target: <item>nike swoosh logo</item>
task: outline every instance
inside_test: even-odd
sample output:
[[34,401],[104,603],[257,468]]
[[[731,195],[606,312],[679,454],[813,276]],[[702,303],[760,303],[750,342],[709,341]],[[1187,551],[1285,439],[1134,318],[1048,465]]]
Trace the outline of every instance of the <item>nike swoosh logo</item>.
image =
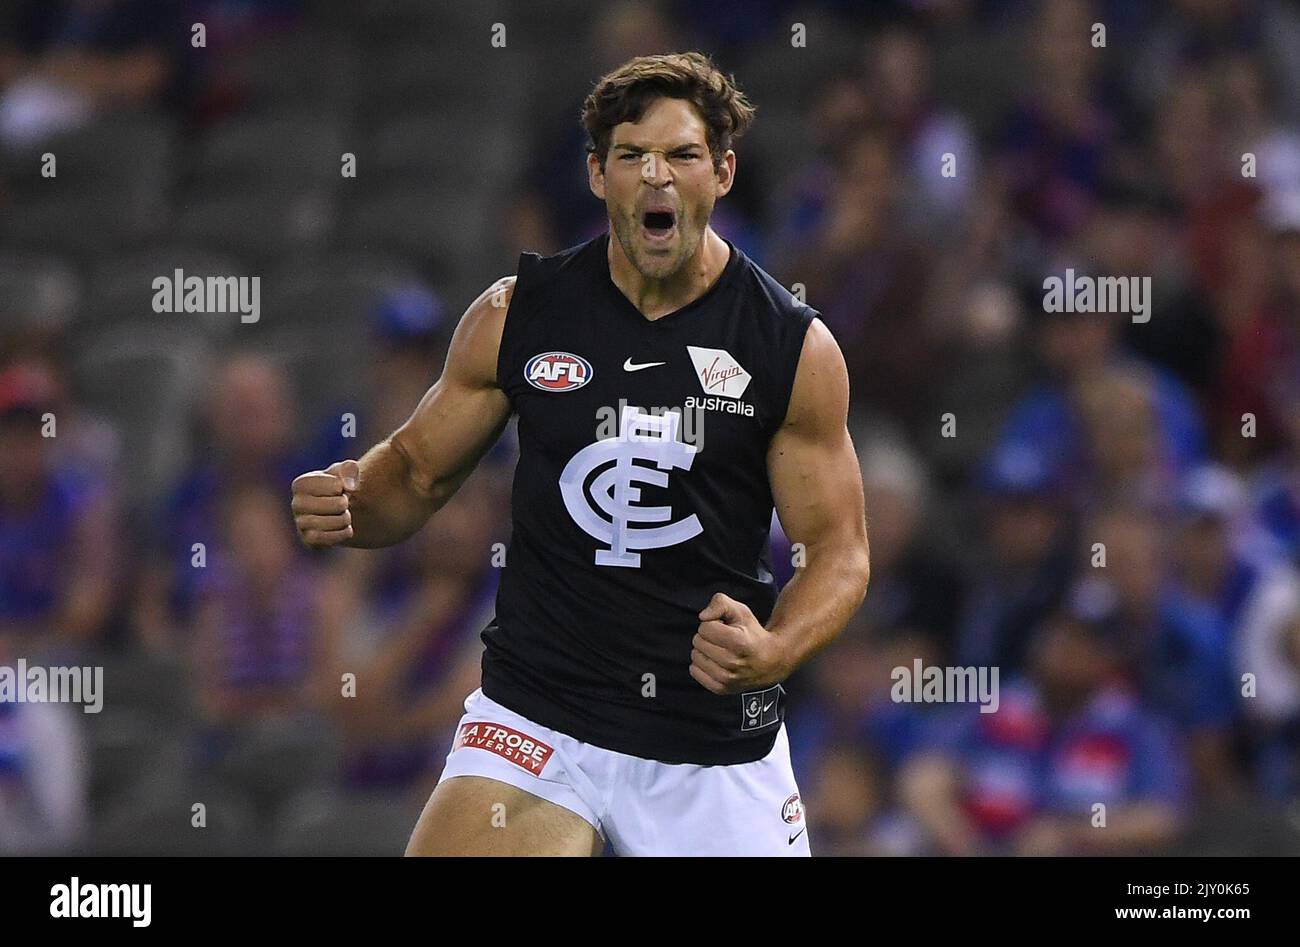
[[763,712],[765,712],[771,708],[774,704],[774,702],[770,702],[763,707]]
[[665,365],[667,362],[653,362],[637,364],[632,362],[630,358],[624,362],[623,367],[625,371],[633,372],[648,368]]
[[792,845],[803,833],[806,829],[806,826],[805,829],[800,829],[799,832],[795,833],[789,837],[788,841],[788,845]]

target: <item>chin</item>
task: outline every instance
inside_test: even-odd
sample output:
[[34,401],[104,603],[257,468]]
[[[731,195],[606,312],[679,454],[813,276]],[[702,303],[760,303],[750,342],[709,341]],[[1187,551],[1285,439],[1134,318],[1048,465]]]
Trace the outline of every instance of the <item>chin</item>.
[[680,270],[684,261],[680,254],[669,256],[638,253],[631,260],[640,274],[647,279],[663,279],[671,276]]
[[656,263],[650,266],[638,266],[638,269],[642,276],[648,279],[662,280],[670,277],[680,270],[679,262],[675,261],[671,264]]

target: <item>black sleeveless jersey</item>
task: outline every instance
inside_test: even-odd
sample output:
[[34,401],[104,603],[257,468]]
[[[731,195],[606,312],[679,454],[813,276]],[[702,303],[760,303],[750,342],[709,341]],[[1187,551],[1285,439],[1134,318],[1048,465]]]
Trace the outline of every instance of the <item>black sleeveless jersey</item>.
[[590,744],[667,763],[731,764],[759,759],[769,753],[784,715],[784,691],[779,685],[745,694],[715,696],[687,672],[699,613],[717,591],[744,603],[766,624],[777,596],[767,543],[774,508],[766,467],[768,445],[785,416],[807,327],[816,315],[728,241],[731,257],[719,279],[693,303],[654,321],[644,317],[612,282],[607,256],[608,233],[550,258],[522,253],[501,342],[496,377],[518,417],[519,458],[513,484],[513,530],[492,624],[484,631],[483,690],[486,695],[522,715]]

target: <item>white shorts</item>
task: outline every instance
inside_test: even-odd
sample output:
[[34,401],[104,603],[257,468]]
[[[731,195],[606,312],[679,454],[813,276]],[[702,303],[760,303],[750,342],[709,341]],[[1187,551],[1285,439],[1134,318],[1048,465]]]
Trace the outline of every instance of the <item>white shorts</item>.
[[671,764],[636,757],[584,743],[552,729],[538,725],[486,697],[479,688],[468,697],[440,781],[462,776],[478,776],[500,781],[570,810],[591,824],[619,855],[808,856],[810,852],[803,807],[790,762],[788,738],[783,724],[768,756],[749,763],[726,765]]

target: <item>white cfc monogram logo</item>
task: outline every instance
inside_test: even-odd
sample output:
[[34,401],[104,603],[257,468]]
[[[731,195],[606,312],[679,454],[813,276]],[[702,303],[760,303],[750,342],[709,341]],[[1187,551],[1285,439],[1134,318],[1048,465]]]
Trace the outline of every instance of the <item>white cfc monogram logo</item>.
[[[649,414],[632,405],[622,408],[618,437],[596,441],[573,456],[560,476],[560,489],[567,511],[580,528],[611,548],[596,550],[595,564],[605,566],[640,567],[640,554],[631,551],[665,547],[686,541],[704,531],[695,513],[673,523],[671,506],[638,506],[642,493],[636,482],[665,488],[671,468],[689,470],[699,448],[679,441],[680,413]],[[592,479],[589,493],[585,483],[592,473],[608,463],[613,465]],[[654,463],[654,467],[637,465],[636,460]],[[643,523],[664,523],[668,525],[640,527]]]

